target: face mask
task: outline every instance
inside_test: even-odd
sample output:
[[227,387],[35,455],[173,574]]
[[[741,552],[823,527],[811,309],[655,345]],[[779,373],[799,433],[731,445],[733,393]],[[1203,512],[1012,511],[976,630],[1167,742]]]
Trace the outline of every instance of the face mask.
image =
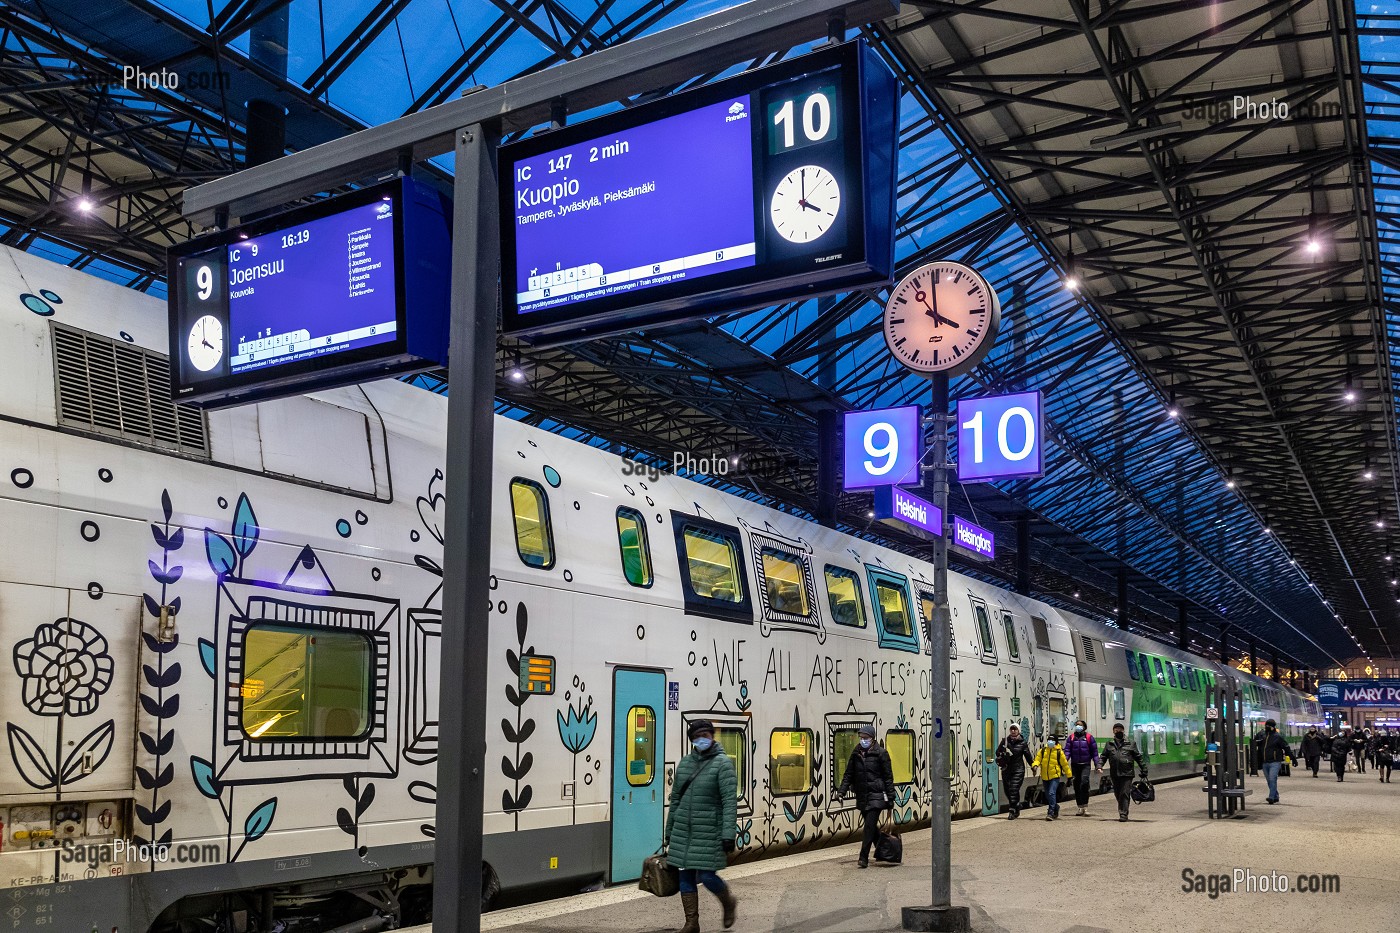
[[1123,739],[1125,734],[1123,731],[1114,731],[1114,739]]
[[1086,731],[1086,727],[1082,725],[1076,725],[1075,730],[1076,734],[1081,734]]
[[694,745],[695,749],[701,752],[707,751],[713,743],[713,739],[701,737],[694,740]]
[[868,749],[871,745],[872,740],[868,738],[863,738],[859,740],[860,747]]
[[1050,738],[1047,744],[1051,747],[1055,747],[1057,744],[1057,740],[1053,738]]

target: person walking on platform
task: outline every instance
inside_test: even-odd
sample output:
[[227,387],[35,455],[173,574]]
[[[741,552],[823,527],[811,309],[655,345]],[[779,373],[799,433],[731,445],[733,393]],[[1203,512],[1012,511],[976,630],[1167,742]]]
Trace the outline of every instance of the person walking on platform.
[[727,930],[734,925],[738,903],[727,885],[716,873],[727,865],[727,854],[735,851],[737,791],[737,778],[734,764],[714,739],[714,727],[708,720],[694,720],[686,731],[694,749],[677,764],[673,780],[663,841],[669,864],[679,869],[679,884],[685,920],[681,933],[699,933],[698,885],[702,884],[718,898],[723,908],[723,926]]
[[1003,788],[1009,803],[1008,820],[1018,819],[1020,809],[1020,794],[1024,779],[1026,765],[1034,763],[1027,744],[1021,735],[1018,725],[1013,724],[1008,727],[1008,734],[999,744],[995,754],[997,763],[1000,767]]
[[837,796],[843,798],[854,789],[857,806],[864,818],[864,831],[857,867],[861,869],[867,868],[870,849],[877,839],[880,814],[887,809],[892,809],[895,796],[891,759],[886,749],[875,740],[875,727],[867,722],[859,728],[859,740],[848,761]]
[[1147,779],[1147,769],[1141,753],[1136,744],[1127,739],[1124,724],[1120,722],[1113,725],[1113,739],[1103,746],[1103,761],[1108,765],[1114,793],[1119,809],[1119,822],[1127,822],[1132,799],[1131,794],[1134,765],[1142,779]]
[[1304,760],[1307,766],[1311,771],[1314,778],[1318,777],[1320,760],[1323,754],[1322,740],[1315,728],[1310,728],[1305,735],[1300,744],[1300,755]]
[[1343,782],[1351,746],[1349,731],[1350,726],[1344,726],[1338,734],[1332,737],[1331,744],[1331,757],[1332,767],[1338,782]]
[[1097,773],[1102,773],[1097,741],[1087,728],[1087,722],[1079,719],[1075,724],[1074,731],[1066,743],[1065,748],[1071,766],[1073,787],[1079,816],[1086,816],[1090,793],[1089,775],[1090,767]]
[[1058,792],[1061,782],[1069,776],[1071,772],[1069,761],[1058,742],[1058,737],[1052,734],[1036,755],[1031,768],[1038,772],[1045,785],[1048,806],[1046,820],[1058,820],[1059,813]]
[[1356,770],[1360,773],[1365,773],[1366,768],[1365,753],[1367,742],[1367,736],[1358,730],[1351,733],[1350,740],[1351,748],[1356,764]]
[[1375,748],[1374,755],[1380,782],[1390,783],[1395,751],[1394,737],[1390,735],[1387,728],[1382,727],[1375,737]]
[[1278,778],[1284,763],[1293,757],[1287,742],[1278,731],[1276,721],[1270,718],[1265,722],[1263,730],[1255,735],[1251,741],[1251,756],[1255,767],[1263,771],[1268,787],[1267,804],[1279,803]]

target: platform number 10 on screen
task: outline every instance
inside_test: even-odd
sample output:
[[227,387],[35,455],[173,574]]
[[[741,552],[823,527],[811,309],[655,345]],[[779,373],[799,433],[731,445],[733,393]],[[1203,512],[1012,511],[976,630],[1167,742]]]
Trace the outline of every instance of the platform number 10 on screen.
[[957,413],[958,435],[957,473],[960,482],[1038,476],[1043,473],[1043,440],[1042,397],[1039,391],[1004,396],[959,400]]

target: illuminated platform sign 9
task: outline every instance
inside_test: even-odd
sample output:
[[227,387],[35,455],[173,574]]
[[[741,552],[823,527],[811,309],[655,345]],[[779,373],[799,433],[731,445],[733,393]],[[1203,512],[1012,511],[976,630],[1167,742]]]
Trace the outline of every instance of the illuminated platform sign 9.
[[959,482],[987,481],[1007,478],[1040,476],[1044,470],[1042,395],[1037,391],[1003,396],[960,400],[957,405],[958,441],[957,471]]
[[888,282],[893,268],[893,227],[898,88],[893,75],[862,40],[752,71],[717,83],[501,147],[498,160],[501,198],[504,330],[539,343],[559,342]]
[[173,399],[206,407],[233,405],[445,365],[449,316],[450,250],[448,204],[436,193],[404,177],[192,241],[170,250],[168,259],[170,351]]
[[847,412],[844,417],[843,489],[847,491],[897,485],[919,485],[922,445],[921,408],[915,405],[879,410]]

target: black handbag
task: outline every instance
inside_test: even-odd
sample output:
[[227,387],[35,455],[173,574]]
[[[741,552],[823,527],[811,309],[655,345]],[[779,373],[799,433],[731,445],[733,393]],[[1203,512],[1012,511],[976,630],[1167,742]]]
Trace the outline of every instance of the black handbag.
[[897,864],[902,863],[902,839],[893,831],[896,827],[891,820],[891,832],[886,832],[882,829],[877,836],[873,854],[876,861]]
[[656,853],[644,860],[638,886],[640,890],[661,897],[673,896],[679,892],[679,870],[668,863],[667,856],[663,853]]

